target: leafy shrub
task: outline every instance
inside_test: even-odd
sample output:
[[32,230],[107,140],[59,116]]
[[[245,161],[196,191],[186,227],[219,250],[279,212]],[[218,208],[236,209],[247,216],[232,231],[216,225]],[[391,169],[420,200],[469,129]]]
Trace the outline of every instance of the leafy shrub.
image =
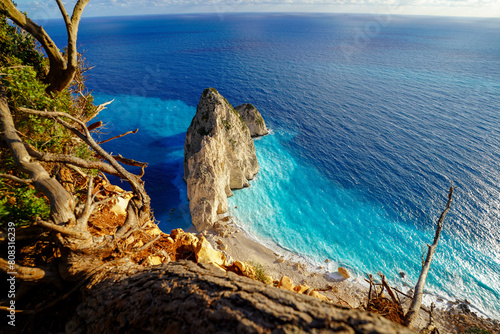
[[259,263],[251,262],[250,264],[255,270],[255,279],[266,284],[270,284],[273,282],[270,282],[269,277],[266,272],[262,265]]
[[[32,36],[10,24],[0,10],[0,80],[6,89],[9,105],[16,127],[23,141],[33,146],[40,151],[69,154],[86,159],[92,159],[94,154],[90,148],[79,140],[75,140],[71,132],[52,119],[31,115],[20,111],[20,107],[41,110],[65,112],[81,119],[85,122],[89,120],[95,111],[91,94],[85,91],[85,68],[84,58],[80,57],[82,67],[78,69],[73,85],[59,93],[48,95],[46,91],[47,86],[44,82],[48,67],[48,62],[37,43]],[[34,221],[35,217],[48,218],[51,209],[46,198],[37,194],[36,190],[31,187],[13,183],[0,179],[0,226],[7,222],[12,221],[19,225],[27,224]],[[17,175],[16,167],[0,133],[0,173]],[[60,170],[54,163],[43,166],[51,173]]]
[[9,24],[4,13],[0,12],[0,66],[4,67],[20,65],[24,65],[33,67],[41,79],[45,76],[46,61],[41,53],[38,52],[36,43],[33,37],[20,29]]
[[26,225],[34,222],[35,218],[39,217],[43,219],[48,219],[50,212],[50,207],[47,200],[42,197],[37,197],[37,191],[34,189],[27,186],[10,189],[8,185],[0,179],[0,226],[5,226],[9,222],[14,222],[18,226]]

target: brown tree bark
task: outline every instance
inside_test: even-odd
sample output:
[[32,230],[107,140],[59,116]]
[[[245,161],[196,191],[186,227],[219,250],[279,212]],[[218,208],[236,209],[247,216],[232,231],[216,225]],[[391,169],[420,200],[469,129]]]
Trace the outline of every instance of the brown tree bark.
[[145,268],[135,265],[128,266],[123,264],[118,268],[107,272],[100,277],[98,283],[85,289],[83,303],[78,306],[76,314],[66,327],[66,332],[77,333],[94,333],[98,332],[115,333],[310,333],[342,333],[401,334],[413,332],[377,315],[322,302],[312,297],[272,287],[230,272],[226,273],[210,265],[200,265],[185,260],[154,267]]
[[47,89],[48,92],[60,92],[71,84],[78,68],[77,36],[79,24],[83,10],[90,0],[78,0],[74,8],[71,18],[69,16],[61,0],[56,0],[65,21],[68,37],[67,54],[65,58],[54,42],[44,29],[18,10],[11,0],[0,0],[0,8],[6,11],[7,16],[20,27],[32,35],[35,39],[39,41],[47,54],[50,67],[46,77],[46,81],[49,85]]

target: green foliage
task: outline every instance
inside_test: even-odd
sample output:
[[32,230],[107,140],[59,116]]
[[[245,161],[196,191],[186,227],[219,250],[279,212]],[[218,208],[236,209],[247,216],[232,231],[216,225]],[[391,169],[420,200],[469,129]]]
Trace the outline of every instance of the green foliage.
[[255,279],[266,284],[272,284],[272,283],[269,279],[269,277],[266,272],[262,265],[260,263],[252,262],[249,264],[254,268],[255,272]]
[[85,143],[84,144],[83,142],[79,144],[75,146],[74,145],[73,154],[76,156],[80,158],[88,160],[92,158],[92,152]]
[[[71,132],[52,119],[31,115],[21,111],[20,107],[41,110],[65,112],[79,118],[85,122],[89,120],[95,111],[91,94],[85,91],[85,70],[84,65],[78,69],[73,85],[59,93],[48,95],[46,91],[47,85],[44,81],[48,67],[48,61],[40,51],[39,46],[32,36],[10,24],[0,10],[0,80],[6,89],[9,105],[16,127],[23,141],[33,145],[37,150],[46,152],[70,154],[85,159],[93,159],[93,153],[89,147],[75,138]],[[27,224],[34,221],[36,217],[49,218],[50,209],[47,199],[31,187],[14,183],[0,178],[0,226],[8,222],[12,221],[19,225]],[[9,151],[2,140],[3,136],[0,133],[0,173],[17,175],[17,170]],[[54,163],[44,165],[49,174],[61,170]],[[79,57],[82,65],[85,61],[83,57]]]
[[462,334],[492,334],[487,330],[485,330],[478,327],[472,327],[468,329]]
[[60,111],[70,109],[72,102],[71,96],[68,92],[60,94],[54,98],[46,94],[45,90],[47,86],[38,79],[36,71],[32,67],[24,66],[23,67],[5,68],[4,70],[5,76],[2,80],[9,94],[11,107],[15,109],[21,107],[25,107],[40,110],[56,110]]
[[0,66],[4,67],[24,65],[33,67],[39,76],[40,78],[45,77],[45,73],[46,61],[41,53],[38,52],[35,40],[32,36],[21,30],[9,24],[4,13],[0,13]]
[[226,129],[226,130],[230,130],[231,129],[231,125],[229,121],[227,120],[222,120],[222,122],[224,125]]
[[47,200],[43,197],[37,197],[37,191],[29,186],[17,187],[12,189],[4,182],[0,178],[0,227],[6,226],[7,222],[14,222],[18,226],[26,225],[34,222],[37,216],[43,219],[48,219],[50,212],[50,207]]

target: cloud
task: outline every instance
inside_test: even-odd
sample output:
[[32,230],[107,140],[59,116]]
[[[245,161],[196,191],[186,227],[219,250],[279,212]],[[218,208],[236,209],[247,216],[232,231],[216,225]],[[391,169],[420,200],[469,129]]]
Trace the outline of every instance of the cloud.
[[[397,8],[400,14],[425,14],[464,15],[476,14],[480,16],[500,16],[500,2],[496,0],[91,0],[85,12],[86,16],[127,15],[171,13],[182,12],[216,12],[249,11],[316,11],[321,12],[334,11],[372,12],[376,7],[378,11],[382,8]],[[49,1],[17,0],[20,9],[45,17],[51,15],[58,18],[58,11],[55,1]],[[64,1],[68,10],[74,6],[76,0]]]

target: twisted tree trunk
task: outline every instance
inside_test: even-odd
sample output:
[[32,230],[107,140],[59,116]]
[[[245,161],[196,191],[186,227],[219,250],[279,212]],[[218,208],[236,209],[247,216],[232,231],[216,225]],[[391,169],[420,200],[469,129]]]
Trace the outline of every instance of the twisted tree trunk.
[[56,0],[64,19],[67,29],[68,39],[67,54],[65,58],[47,32],[28,17],[18,10],[11,0],[0,0],[0,9],[5,10],[8,17],[20,27],[32,35],[43,47],[49,59],[49,63],[50,67],[46,77],[46,81],[49,85],[47,89],[48,92],[60,92],[70,85],[78,68],[78,55],[76,42],[79,24],[83,10],[90,0],[78,0],[74,8],[71,18],[69,16],[61,0]]

